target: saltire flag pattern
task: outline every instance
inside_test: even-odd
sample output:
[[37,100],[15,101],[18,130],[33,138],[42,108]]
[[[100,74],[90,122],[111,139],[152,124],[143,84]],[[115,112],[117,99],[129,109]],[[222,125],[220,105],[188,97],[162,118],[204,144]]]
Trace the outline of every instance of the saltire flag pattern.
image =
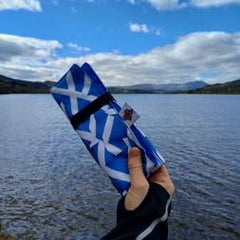
[[[79,135],[93,157],[110,178],[115,187],[121,195],[125,195],[129,188],[130,184],[129,173],[127,165],[128,153],[129,149],[134,146],[141,149],[143,160],[143,166],[144,172],[147,177],[165,162],[163,158],[150,141],[135,124],[129,126],[121,117],[119,113],[121,108],[114,99],[96,111],[86,120],[80,123],[75,130]],[[89,64],[85,63],[80,67],[74,64],[68,71],[50,90],[54,98],[68,119],[71,120],[74,115],[83,109],[107,91],[105,87],[99,78]]]

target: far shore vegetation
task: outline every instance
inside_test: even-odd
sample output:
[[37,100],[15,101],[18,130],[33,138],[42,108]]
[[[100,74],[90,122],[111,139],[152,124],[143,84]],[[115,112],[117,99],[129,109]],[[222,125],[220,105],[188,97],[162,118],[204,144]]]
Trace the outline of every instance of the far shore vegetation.
[[[240,78],[239,80],[231,81],[230,82],[214,84],[210,85],[200,81],[184,83],[166,84],[141,84],[129,86],[121,86],[109,87],[108,91],[114,94],[116,93],[131,94],[240,94]],[[39,82],[35,82],[19,80],[0,75],[0,94],[7,94],[26,93],[33,94],[38,93],[40,94],[45,93],[49,93],[50,88],[55,82],[51,81]]]

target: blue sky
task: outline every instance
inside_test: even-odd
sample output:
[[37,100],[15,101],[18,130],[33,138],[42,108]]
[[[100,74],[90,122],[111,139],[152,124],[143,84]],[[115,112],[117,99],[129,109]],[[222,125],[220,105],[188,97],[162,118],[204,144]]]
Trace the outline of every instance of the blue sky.
[[168,0],[44,0],[0,0],[0,45],[1,49],[0,58],[0,74],[32,81],[57,80],[69,67],[73,63],[81,64],[87,61],[92,64],[107,85],[128,85],[147,82],[156,83],[182,82],[200,80],[211,83],[228,81],[240,78],[239,64],[240,56],[240,0],[192,0],[188,1]]

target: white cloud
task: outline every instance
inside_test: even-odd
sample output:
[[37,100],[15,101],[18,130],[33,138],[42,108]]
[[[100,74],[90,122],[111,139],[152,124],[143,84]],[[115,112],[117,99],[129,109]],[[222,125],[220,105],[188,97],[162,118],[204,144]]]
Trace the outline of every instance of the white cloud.
[[148,3],[158,10],[170,10],[182,8],[186,6],[187,6],[187,4],[183,2],[181,4],[179,0],[126,0],[130,3],[133,4],[133,5],[137,3],[146,2]]
[[136,32],[149,33],[149,30],[146,24],[139,24],[135,23],[131,23],[130,22],[129,27],[132,32]]
[[[91,54],[85,56],[73,57],[62,57],[58,56],[54,53],[61,44],[57,41],[49,41],[36,39],[36,44],[29,44],[29,38],[22,38],[21,46],[19,51],[19,41],[8,41],[4,39],[2,33],[0,39],[0,49],[7,49],[4,54],[0,53],[0,70],[1,74],[22,79],[34,80],[58,80],[73,63],[81,64],[85,62],[89,62],[99,75],[106,85],[127,85],[143,83],[165,83],[182,82],[198,80],[205,80],[210,83],[228,81],[240,78],[240,33],[212,32],[196,32],[181,37],[175,43],[155,48],[147,52],[135,55],[123,55],[117,52],[110,52]],[[15,39],[21,39],[18,35]],[[46,45],[52,45],[49,49]]]
[[0,0],[0,11],[5,10],[17,10],[21,9],[31,11],[40,11],[42,10],[41,6],[40,1],[36,0]]
[[180,8],[186,4],[181,4],[180,5],[179,0],[144,0],[149,3],[158,10],[169,10],[173,9]]
[[240,4],[240,0],[192,0],[192,4],[198,7],[204,7],[202,8],[211,7],[216,7],[225,5],[230,4]]
[[143,33],[147,34],[151,33],[157,35],[157,36],[161,35],[161,30],[157,27],[153,26],[149,27],[145,24],[131,23],[130,22],[129,27],[130,31],[139,33]]
[[155,29],[155,34],[159,36],[161,35],[161,30],[158,28]]
[[9,61],[13,58],[20,57],[39,58],[48,58],[52,56],[54,56],[55,50],[59,48],[62,48],[62,44],[55,40],[42,40],[34,38],[27,37],[23,37],[12,35],[4,34],[0,34],[0,59],[5,61]]
[[181,9],[187,7],[195,7],[202,8],[213,7],[217,7],[230,4],[239,4],[240,2],[240,0],[190,0],[186,2],[183,2],[179,0],[126,0],[130,3],[134,5],[134,4],[144,2],[149,3],[151,6],[160,11],[168,10]]
[[87,52],[91,51],[91,48],[78,45],[78,44],[70,42],[69,44],[68,42],[68,46],[73,49],[80,52]]

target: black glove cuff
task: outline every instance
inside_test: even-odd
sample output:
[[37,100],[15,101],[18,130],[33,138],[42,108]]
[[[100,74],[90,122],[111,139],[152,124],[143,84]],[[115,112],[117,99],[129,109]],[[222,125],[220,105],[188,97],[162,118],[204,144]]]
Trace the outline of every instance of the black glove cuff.
[[119,200],[117,210],[117,223],[120,223],[126,219],[128,219],[128,221],[133,221],[136,219],[140,219],[144,217],[146,219],[144,220],[149,219],[162,218],[161,221],[162,222],[166,221],[170,213],[171,209],[171,198],[169,193],[160,185],[156,183],[151,182],[149,186],[149,188],[148,192],[146,196],[142,202],[136,209],[132,210],[126,210],[124,205],[125,197],[123,197]]

